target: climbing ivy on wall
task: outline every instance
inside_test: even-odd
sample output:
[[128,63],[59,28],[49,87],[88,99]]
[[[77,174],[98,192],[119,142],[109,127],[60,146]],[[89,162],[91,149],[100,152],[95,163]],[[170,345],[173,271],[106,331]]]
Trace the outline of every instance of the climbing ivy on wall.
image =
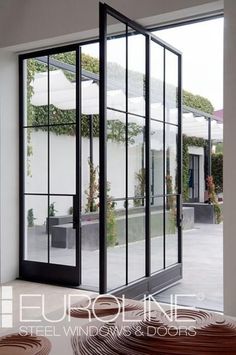
[[214,108],[210,101],[206,98],[199,95],[194,95],[191,93],[187,91],[183,90],[183,103],[184,105],[206,113],[213,114],[214,110]]
[[[30,104],[30,100],[33,94],[33,89],[31,85],[35,72],[43,72],[47,71],[47,66],[32,59],[27,62],[28,75],[28,79],[27,83],[28,87],[28,110],[27,115],[28,125],[36,126],[35,130],[47,131],[48,115],[48,106],[34,106]],[[75,115],[75,110],[61,110],[51,104],[49,108],[50,112],[50,123],[59,124],[50,127],[50,131],[58,135],[64,134],[69,135],[74,135],[75,133]],[[126,136],[126,130],[125,123],[118,120],[108,120],[107,125],[108,135],[108,139],[120,143],[125,142]],[[82,54],[82,67],[83,69],[96,74],[99,72],[99,60],[86,54]],[[134,138],[143,131],[143,127],[135,123],[130,122],[128,125],[128,141],[130,144],[134,144]],[[65,63],[75,65],[75,52],[67,52],[65,53],[56,54],[50,57],[59,60]],[[81,120],[81,133],[82,137],[89,137],[90,133],[89,128],[89,122],[90,118],[86,115],[82,115]],[[93,137],[99,137],[99,115],[93,115]],[[64,72],[68,79],[72,81],[75,80],[74,75],[75,74]],[[67,124],[64,126],[60,126],[60,124]]]
[[[33,93],[33,89],[31,85],[35,72],[45,72],[47,69],[46,65],[40,63],[31,58],[27,63],[28,75],[27,81],[28,91],[28,95],[27,99],[28,109],[27,115],[28,125],[46,125],[48,118],[48,106],[43,106],[37,107],[30,104],[30,100]],[[50,127],[50,131],[58,135],[64,134],[71,135],[75,134],[75,110],[61,110],[51,105],[50,108],[50,119],[52,123],[63,124],[71,123],[71,125],[59,126],[54,126]],[[194,146],[204,147],[207,143],[206,140],[200,138],[183,136],[183,195],[184,201],[188,201],[189,179],[189,155],[188,146]],[[198,95],[194,95],[190,92],[183,90],[183,104],[190,107],[212,114],[215,109],[208,99]],[[118,120],[110,120],[107,125],[108,139],[115,142],[121,143],[125,142],[126,136],[126,128],[124,123]],[[99,72],[99,60],[89,55],[82,53],[82,68],[97,75]],[[129,123],[128,130],[128,139],[130,144],[134,143],[134,138],[143,131],[144,128],[135,123]],[[69,64],[75,65],[75,52],[69,52],[52,55],[53,58]],[[81,122],[81,133],[82,137],[89,137],[89,122],[90,118],[86,115],[82,115]],[[99,137],[99,115],[93,115],[93,137]],[[109,67],[109,72],[114,73],[122,73],[123,68],[119,66],[115,65],[116,71]],[[143,76],[139,78],[140,73],[132,73],[132,80],[143,80]],[[74,81],[74,75],[66,72],[64,73],[70,80]],[[46,130],[46,127],[39,127],[35,130]],[[29,152],[28,157],[32,154],[29,144]],[[28,143],[30,141],[30,129],[29,131]]]
[[[36,72],[43,72],[47,71],[47,66],[38,62],[33,59],[29,59],[27,64],[28,74],[27,87],[28,85],[28,118],[27,116],[28,125],[42,125],[47,124],[48,114],[46,105],[38,107],[30,105],[30,99],[33,93],[33,89],[31,83]],[[214,109],[210,101],[207,99],[198,95],[194,95],[191,93],[184,90],[183,93],[183,104],[190,107],[209,113],[212,113]],[[50,118],[52,123],[62,124],[65,123],[75,123],[75,110],[61,110],[51,105],[50,108]],[[121,131],[125,131],[125,127],[123,123],[117,120],[113,120],[108,122],[108,130],[109,138],[113,140],[117,138],[117,141],[124,142],[124,133],[121,138]],[[81,60],[83,69],[96,74],[99,74],[99,60],[89,55],[82,53]],[[66,52],[52,55],[51,58],[56,59],[68,64],[75,65],[76,58],[75,57],[75,52]],[[75,134],[74,126],[63,127],[55,126],[50,129],[55,133],[71,135]],[[88,138],[89,132],[89,121],[87,120],[87,116],[82,115],[81,130],[81,135]],[[129,136],[131,141],[139,131],[140,127],[136,124],[129,123]],[[98,115],[94,115],[93,124],[93,135],[98,138],[99,135],[99,119]],[[71,80],[75,80],[75,75],[65,71],[65,75]],[[139,78],[140,73],[136,73],[132,72],[132,79]],[[111,63],[111,67],[109,67],[109,72],[114,73]],[[120,66],[120,71],[124,69]],[[115,137],[117,132],[119,137]],[[118,69],[116,64],[116,73]],[[121,129],[121,125],[123,125],[123,129]],[[52,66],[50,70],[54,69]]]

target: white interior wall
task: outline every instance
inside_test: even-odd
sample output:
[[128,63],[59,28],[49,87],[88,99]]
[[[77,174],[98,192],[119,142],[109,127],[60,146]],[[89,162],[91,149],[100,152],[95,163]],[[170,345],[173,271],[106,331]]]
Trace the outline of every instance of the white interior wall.
[[15,279],[18,275],[19,261],[19,186],[18,182],[19,172],[18,155],[19,149],[18,98],[18,72],[17,59],[16,55],[8,51],[0,50],[0,212],[0,272],[1,282],[4,282]]
[[[29,47],[36,48],[35,41],[39,41],[38,46],[42,46],[71,41],[78,41],[79,39],[92,37],[98,35],[98,8],[99,0],[44,0],[38,1],[26,0],[22,1],[16,0],[2,0],[0,3],[0,47],[16,46],[20,45],[19,50],[23,48],[28,49]],[[153,25],[186,17],[203,15],[221,9],[223,1],[207,0],[150,0],[146,1],[140,0],[106,0],[105,2],[133,19],[137,20],[146,26]]]
[[236,109],[236,67],[235,63],[236,53],[236,0],[225,0],[225,12],[224,45],[224,307],[225,313],[236,317],[236,279],[235,275],[236,265],[236,193],[235,185],[236,177],[236,166],[235,162],[236,142],[235,136],[236,128],[236,119],[235,115]]

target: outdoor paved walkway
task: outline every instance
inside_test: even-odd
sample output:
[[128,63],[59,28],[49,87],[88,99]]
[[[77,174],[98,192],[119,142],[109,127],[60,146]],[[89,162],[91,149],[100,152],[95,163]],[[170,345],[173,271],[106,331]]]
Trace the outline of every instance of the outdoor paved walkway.
[[[218,225],[196,224],[194,230],[184,231],[183,236],[183,263],[184,277],[178,284],[164,291],[156,296],[157,300],[163,302],[170,303],[170,294],[178,294],[193,295],[178,298],[178,304],[196,306],[202,308],[217,310],[223,310],[223,224]],[[108,248],[108,288],[111,289],[123,286],[125,283],[125,258],[126,254],[124,245]],[[82,286],[96,290],[98,287],[99,254],[98,250],[91,251],[87,250],[82,250]],[[144,276],[145,272],[145,248],[144,241],[139,241],[130,244],[128,249],[129,257],[129,282]],[[47,237],[44,226],[39,232],[29,235],[28,246],[29,252],[28,256],[30,260],[47,261]],[[50,247],[51,262],[59,264],[74,265],[75,261],[75,249],[63,249]],[[163,264],[163,241],[162,237],[156,237],[152,239],[152,270],[157,271],[161,269]],[[167,263],[169,266],[177,261],[177,237],[174,235],[168,235],[166,239]]]
[[184,270],[183,279],[176,285],[157,295],[156,299],[161,302],[169,303],[171,294],[177,294],[194,295],[191,297],[178,297],[178,303],[183,305],[222,311],[223,309],[223,224],[218,225],[200,224],[195,224],[195,229],[183,232],[183,266]]

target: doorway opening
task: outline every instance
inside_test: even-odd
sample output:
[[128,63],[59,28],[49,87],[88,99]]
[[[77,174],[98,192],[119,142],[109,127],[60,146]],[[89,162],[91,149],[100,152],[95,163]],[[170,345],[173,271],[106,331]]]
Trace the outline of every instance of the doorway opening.
[[192,202],[199,202],[199,155],[191,154],[189,156],[189,201]]
[[223,20],[222,15],[207,20],[197,21],[161,29],[155,33],[163,39],[178,46],[183,54],[183,110],[182,121],[183,143],[183,210],[186,217],[183,224],[183,279],[178,284],[165,290],[156,296],[158,301],[170,303],[171,295],[180,295],[177,303],[188,306],[223,311]]
[[[100,48],[98,41],[82,43],[20,55],[20,170],[20,202],[20,242],[21,246],[20,273],[22,278],[66,285],[72,285],[104,293],[111,292],[137,297],[146,292],[154,292],[182,278],[182,264],[181,241],[182,235],[181,130],[181,53],[107,5],[100,4]],[[140,60],[135,60],[138,51]]]

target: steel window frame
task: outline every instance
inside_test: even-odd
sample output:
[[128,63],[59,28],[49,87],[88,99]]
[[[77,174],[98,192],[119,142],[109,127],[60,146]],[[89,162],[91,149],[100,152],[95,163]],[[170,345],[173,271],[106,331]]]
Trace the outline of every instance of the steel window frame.
[[[145,153],[147,181],[146,188],[146,209],[145,218],[146,222],[145,235],[146,246],[145,253],[145,277],[128,284],[128,218],[126,218],[126,287],[111,291],[117,294],[121,292],[134,296],[138,294],[139,290],[152,292],[160,289],[182,277],[182,180],[181,176],[182,162],[182,66],[181,52],[161,40],[144,28],[105,4],[99,4],[100,30],[100,77],[96,76],[95,80],[100,79],[100,92],[99,100],[100,112],[100,133],[99,140],[100,182],[99,245],[99,293],[107,293],[107,262],[106,237],[106,193],[107,163],[106,156],[107,152],[106,141],[107,130],[106,119],[106,61],[106,19],[109,14],[126,25],[126,63],[128,59],[128,28],[143,34],[146,39],[146,50],[145,54],[147,79],[146,86],[150,89],[150,46],[151,40],[160,45],[164,48],[163,100],[165,100],[165,50],[172,52],[178,56],[179,75],[178,96],[179,100],[178,111],[178,152],[177,156],[178,166],[177,218],[178,222],[178,264],[165,267],[165,232],[164,235],[164,246],[163,250],[164,256],[164,269],[153,273],[151,269],[150,222],[150,206],[152,194],[150,190],[150,121],[150,100],[149,89],[145,93],[146,102],[145,109],[146,124],[145,135],[146,148]],[[20,276],[24,275],[25,269],[22,263],[24,252],[24,171],[24,145],[23,130],[28,127],[24,125],[24,113],[23,102],[24,98],[23,67],[23,61],[27,59],[46,56],[75,50],[77,67],[76,76],[77,89],[76,94],[76,121],[70,124],[76,124],[77,136],[81,143],[81,129],[80,124],[81,110],[77,110],[81,105],[81,94],[79,90],[82,77],[86,76],[80,65],[80,48],[87,44],[98,43],[97,39],[93,41],[88,41],[19,55],[19,80],[20,148],[19,156],[20,168]],[[44,263],[27,261],[30,271],[27,278],[35,281],[34,272],[38,270],[37,263],[42,270],[47,271]],[[81,145],[76,144],[76,174],[79,181],[81,177],[81,157]],[[53,270],[52,275],[57,271],[61,272],[63,285],[68,285],[68,279],[63,277],[63,265],[51,264]],[[81,244],[76,248],[76,262],[80,263]],[[165,148],[165,108],[163,114],[163,136]],[[157,196],[163,198],[163,207],[165,207],[166,195],[164,182],[163,195]],[[128,122],[128,114],[136,115],[128,112],[128,101],[126,96],[126,122]],[[76,209],[81,212],[81,204],[80,199],[76,199]],[[133,199],[128,196],[128,189],[126,183],[126,201]],[[81,186],[76,183],[76,192],[81,193]],[[126,180],[127,182],[128,161],[127,157],[126,162]],[[128,83],[128,72],[126,68],[126,88]],[[163,170],[165,173],[165,159],[163,159]],[[126,139],[129,131],[126,127]],[[128,206],[126,206],[126,217],[128,213]],[[80,218],[74,222],[80,224]],[[50,281],[55,283],[52,276]],[[68,194],[57,194],[62,196]],[[165,231],[165,221],[163,227]]]
[[[41,51],[24,54],[19,55],[18,61],[19,75],[19,168],[19,238],[20,242],[19,255],[19,277],[27,280],[66,285],[76,286],[81,283],[81,247],[80,224],[80,218],[81,204],[79,196],[81,196],[81,103],[81,92],[80,88],[81,72],[81,44],[78,45],[58,47]],[[50,63],[49,59],[51,54],[64,53],[74,51],[76,58],[76,91],[75,96],[76,106],[75,121],[69,124],[76,126],[76,179],[75,194],[50,194],[50,127],[57,126],[50,123]],[[51,196],[69,196],[73,197],[73,202],[75,213],[73,216],[73,224],[75,228],[76,237],[75,266],[50,263],[50,238],[48,230],[47,243],[47,262],[25,260],[25,196],[34,196],[43,196],[47,197],[47,202],[48,208],[47,217],[49,217],[49,208]],[[34,59],[45,55],[47,59],[47,72],[48,80],[47,84],[48,96],[48,102],[47,125],[31,126],[25,125],[24,108],[25,110],[25,82],[24,78],[25,70],[25,61],[28,59]],[[48,174],[47,181],[47,193],[29,193],[25,192],[25,168],[24,164],[25,154],[24,140],[26,129],[36,127],[47,127],[47,170]]]
[[[166,43],[135,22],[131,20],[106,4],[100,3],[99,8],[100,42],[100,130],[102,130],[100,138],[100,194],[102,199],[99,204],[103,206],[100,215],[100,293],[105,293],[108,291],[107,286],[107,256],[106,233],[106,205],[107,161],[106,157],[107,151],[107,134],[106,130],[107,126],[107,102],[106,98],[107,86],[106,60],[107,56],[107,16],[109,15],[117,20],[126,26],[126,87],[127,89],[128,78],[127,59],[128,55],[127,34],[128,27],[132,29],[133,31],[144,35],[146,39],[145,59],[146,59],[146,79],[145,104],[145,139],[146,191],[145,199],[146,203],[145,224],[145,277],[129,283],[127,275],[128,269],[128,232],[126,228],[126,285],[113,290],[112,293],[117,294],[125,293],[130,296],[134,297],[138,289],[143,287],[143,292],[148,291],[159,290],[162,284],[162,280],[168,272],[171,276],[170,283],[178,279],[182,278],[182,179],[182,77],[182,61],[181,52]],[[163,199],[164,219],[163,223],[164,245],[163,251],[164,255],[164,269],[153,273],[151,271],[151,256],[150,215],[151,196],[150,185],[150,119],[150,41],[152,40],[164,48],[164,52],[163,105],[163,115],[164,153],[165,155],[165,92],[166,83],[165,76],[166,68],[165,51],[167,50],[178,56],[178,121],[177,125],[178,129],[177,164],[178,168],[177,172],[178,190],[176,194],[177,202],[178,259],[176,265],[171,265],[166,268],[165,225],[165,206],[166,202],[165,179],[164,175],[163,194]],[[159,285],[152,285],[152,280],[158,277]],[[164,155],[163,164],[163,171],[165,176],[165,165],[166,161]],[[126,201],[130,199],[127,195],[127,184],[126,187],[126,197],[121,199]],[[127,211],[127,202],[126,205],[126,227],[128,226]],[[120,110],[126,114],[126,123],[129,112]],[[126,111],[127,109],[127,91],[126,93]],[[125,35],[116,34],[117,37]],[[126,169],[126,182],[127,180],[127,167]],[[103,271],[101,274],[101,267]]]

